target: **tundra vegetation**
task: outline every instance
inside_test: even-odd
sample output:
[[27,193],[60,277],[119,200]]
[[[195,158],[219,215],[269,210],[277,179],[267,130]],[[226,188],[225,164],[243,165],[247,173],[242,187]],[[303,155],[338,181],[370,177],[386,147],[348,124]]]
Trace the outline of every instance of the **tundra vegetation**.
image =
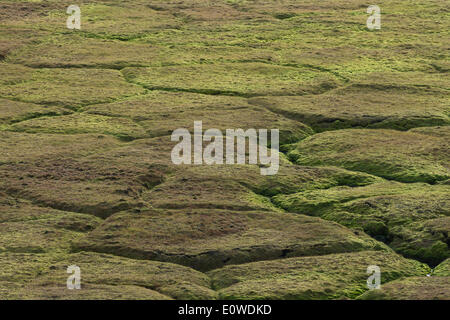
[[[450,299],[450,187],[449,18],[447,1],[378,0],[383,22],[379,31],[366,28],[368,1],[358,0],[78,0],[0,0],[0,219],[0,299]],[[280,129],[280,166],[277,175],[261,176],[259,165],[174,165],[171,161],[171,133],[178,128],[193,128],[194,121],[203,121],[204,129]],[[67,269],[72,264],[82,268],[81,290],[66,290]],[[67,8],[75,3],[81,7],[81,30],[66,28]],[[369,291],[366,285],[368,265],[380,266],[382,289]]]

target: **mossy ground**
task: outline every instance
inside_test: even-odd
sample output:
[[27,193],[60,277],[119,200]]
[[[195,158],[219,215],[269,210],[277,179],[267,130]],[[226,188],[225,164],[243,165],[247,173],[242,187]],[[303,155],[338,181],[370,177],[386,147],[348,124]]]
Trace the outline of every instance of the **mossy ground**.
[[219,290],[219,297],[223,299],[345,299],[354,298],[366,291],[367,265],[382,265],[382,283],[388,282],[403,277],[425,275],[429,269],[424,265],[412,260],[405,259],[391,252],[367,251],[354,253],[333,254],[324,256],[292,258],[262,262],[258,262],[234,266],[229,266],[209,272],[214,287]]
[[308,124],[318,132],[348,128],[391,128],[399,130],[406,130],[416,127],[447,125],[450,123],[448,98],[446,94],[431,94],[425,90],[414,92],[409,92],[401,88],[397,89],[387,90],[380,88],[367,88],[363,90],[349,87],[320,95],[273,97],[255,98],[251,99],[250,103],[267,108],[275,112]]
[[436,267],[433,272],[434,275],[439,276],[450,276],[450,258],[448,259],[447,259]]
[[439,185],[431,186],[423,183],[405,184],[394,182],[387,182],[361,187],[335,187],[324,190],[315,190],[274,197],[274,203],[289,211],[318,216],[357,229],[361,229],[377,239],[389,244],[393,249],[408,257],[415,258],[434,265],[449,257],[450,253],[448,249],[449,215],[448,197],[450,190],[447,185]]
[[111,253],[138,259],[146,259],[178,263],[203,271],[220,267],[226,264],[233,264],[284,257],[366,250],[388,250],[387,246],[370,238],[362,232],[353,232],[337,224],[306,216],[275,212],[253,211],[233,211],[225,209],[189,209],[169,210],[159,210],[117,213],[109,218],[85,238],[75,242],[75,249]]
[[[221,130],[225,135],[225,130],[229,128],[240,128],[246,130],[250,128],[280,128],[280,143],[288,143],[300,140],[312,134],[313,130],[307,126],[273,113],[268,110],[252,106],[244,98],[223,96],[215,96],[185,92],[170,92],[154,90],[144,96],[134,99],[106,104],[100,104],[86,107],[85,112],[91,114],[114,117],[130,118],[143,127],[149,137],[170,135],[174,127],[187,129],[193,133],[194,121],[201,119],[204,128],[215,128]],[[239,113],[238,118],[229,115]]]
[[[338,79],[333,75],[324,74],[314,69],[278,66],[261,63],[222,63],[218,64],[208,64],[200,66],[187,66],[143,68],[125,68],[122,72],[130,82],[139,84],[149,89],[160,89],[196,92],[210,94],[220,94],[242,96],[255,96],[267,94],[278,95],[301,95],[311,93],[321,93],[339,85]],[[218,80],[217,74],[221,75]]]
[[410,277],[403,279],[387,283],[378,290],[373,290],[365,293],[357,298],[361,300],[449,300],[450,298],[448,287],[450,286],[450,277]]
[[[448,4],[437,0],[422,2],[383,0],[376,2],[382,11],[382,30],[369,31],[366,26],[368,2],[361,0],[208,1],[188,0],[78,0],[82,15],[81,31],[66,29],[68,0],[0,0],[0,219],[0,299],[327,299],[380,298],[449,299],[448,273],[449,241],[449,107]],[[169,135],[177,128],[193,129],[193,122],[202,120],[204,129],[280,129],[280,169],[276,176],[261,176],[258,165],[173,166],[170,156],[174,144]],[[366,292],[366,267],[377,263],[382,271],[382,290]],[[77,263],[83,271],[82,290],[66,290],[66,267]]]
[[45,106],[3,99],[0,99],[0,125],[4,125],[24,121],[30,119],[47,116],[58,116],[70,113],[71,112],[61,107],[49,106]]
[[140,87],[126,82],[119,71],[114,70],[94,69],[33,69],[18,65],[12,64],[3,64],[0,70],[0,97],[13,100],[51,105],[58,105],[71,109],[75,109],[81,106],[89,104],[113,101],[118,99],[143,93],[144,89]]
[[[116,299],[120,297],[124,299],[136,299],[140,297],[144,299],[214,299],[217,295],[210,287],[210,279],[204,274],[189,268],[169,263],[129,259],[105,254],[94,253],[58,254],[60,255],[48,254],[0,253],[0,263],[2,270],[0,281],[10,288],[9,292],[0,292],[0,298],[5,299],[53,299],[69,299],[73,296],[77,299]],[[76,263],[83,272],[83,292],[86,288],[86,295],[80,294],[75,294],[66,288],[67,268]]]
[[[292,151],[288,155],[295,163],[303,165],[331,165],[343,167],[349,170],[361,171],[382,177],[391,180],[395,180],[403,182],[420,182],[435,183],[441,180],[447,180],[450,176],[448,165],[449,161],[449,142],[443,136],[423,134],[416,132],[406,132],[384,129],[345,129],[336,131],[328,131],[315,135],[297,143]],[[446,126],[439,130],[448,131],[450,127]]]

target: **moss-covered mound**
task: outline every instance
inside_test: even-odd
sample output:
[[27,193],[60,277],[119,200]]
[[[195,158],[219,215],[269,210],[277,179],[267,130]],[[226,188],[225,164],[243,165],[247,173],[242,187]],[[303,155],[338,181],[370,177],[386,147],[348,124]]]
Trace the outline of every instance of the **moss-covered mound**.
[[434,265],[449,257],[450,253],[448,244],[450,201],[449,196],[450,188],[446,185],[440,185],[432,186],[420,183],[412,184],[406,184],[395,182],[384,182],[356,188],[346,187],[336,187],[323,190],[312,190],[286,195],[279,195],[273,198],[274,203],[289,211],[318,216],[357,229],[362,229],[372,236],[387,243],[398,252],[410,257],[418,259]]
[[45,284],[41,286],[25,286],[17,288],[16,284],[4,283],[0,283],[1,288],[0,291],[0,298],[4,300],[91,300],[171,300],[171,298],[153,290],[137,286],[127,285],[95,285],[89,284],[85,285],[79,290],[68,290],[67,287],[61,286],[49,285]]
[[219,297],[223,299],[343,299],[354,298],[367,290],[367,268],[371,265],[378,265],[381,270],[381,284],[401,277],[425,275],[429,269],[424,265],[412,260],[407,260],[391,252],[373,251],[365,251],[354,253],[334,254],[322,256],[293,258],[251,263],[237,266],[229,266],[209,272],[214,287],[219,290]]
[[0,99],[0,127],[2,124],[15,123],[30,119],[46,116],[58,116],[70,113],[69,111],[59,107],[51,106],[45,106],[4,99]]
[[98,69],[32,69],[20,65],[10,64],[2,64],[0,71],[0,96],[9,99],[48,105],[58,105],[71,108],[75,108],[88,104],[113,101],[117,99],[144,93],[144,88],[126,82],[119,71],[112,70]]
[[[448,4],[444,1],[381,0],[381,30],[368,30],[366,0],[288,0],[278,1],[256,0],[124,0],[0,0],[0,299],[331,299],[382,298],[448,299],[450,140],[448,20]],[[251,148],[245,147],[245,164],[174,164],[171,157],[176,142],[170,140],[174,129],[185,128],[192,133],[195,121],[202,121],[204,134],[208,129],[278,129],[280,138],[279,167],[275,175],[260,175],[268,164],[248,164]],[[366,293],[367,266],[376,264],[381,267],[382,289]],[[66,289],[68,265],[80,265],[82,274],[82,290]],[[81,29],[67,29],[68,6],[79,5],[81,12]]]
[[447,259],[436,267],[433,271],[433,275],[440,276],[450,276],[450,258],[448,259]]
[[145,137],[146,134],[144,129],[136,123],[129,119],[111,117],[81,113],[82,114],[75,114],[59,117],[41,117],[36,119],[26,120],[12,126],[11,129],[16,131],[32,133],[51,133],[66,134],[89,133],[109,134],[125,140],[135,139]]
[[[104,254],[94,253],[87,253],[52,255],[48,254],[0,253],[0,263],[2,271],[0,281],[4,283],[9,292],[0,292],[0,298],[16,299],[22,295],[27,299],[50,299],[52,294],[56,298],[67,299],[73,296],[81,299],[86,288],[85,299],[95,299],[99,298],[110,299],[117,298],[119,294],[123,299],[135,299],[133,292],[123,287],[134,287],[136,292],[140,295],[147,293],[147,299],[153,299],[151,295],[168,298],[185,299],[214,299],[216,294],[210,287],[210,280],[206,275],[186,267],[162,262],[136,260]],[[67,289],[68,267],[76,265],[81,269],[82,285],[81,293],[75,294]],[[112,292],[108,293],[108,287]]]
[[234,63],[224,64],[189,66],[142,68],[125,68],[122,72],[129,81],[140,84],[150,89],[162,89],[176,91],[186,91],[213,94],[219,94],[245,96],[265,95],[269,94],[276,95],[298,95],[324,92],[339,85],[339,79],[332,75],[323,74],[313,69],[288,67],[259,63],[244,63],[238,64]]
[[449,113],[449,108],[447,96],[443,94],[430,95],[425,89],[421,92],[410,92],[400,89],[386,90],[369,88],[365,90],[357,90],[353,88],[320,95],[276,97],[253,98],[250,102],[256,105],[265,107],[272,111],[303,122],[308,124],[318,131],[336,130],[346,128],[385,128],[403,130],[407,130],[414,127],[446,125],[450,124]]
[[293,214],[256,211],[242,211],[191,209],[193,210],[128,212],[118,213],[106,219],[104,223],[75,244],[75,249],[110,253],[140,259],[147,259],[172,262],[192,267],[199,270],[209,270],[228,264],[235,264],[286,257],[357,251],[373,249],[378,250],[387,250],[386,246],[372,239],[361,232],[357,234],[339,225],[316,218]]
[[365,300],[450,300],[450,294],[448,289],[450,285],[450,277],[410,277],[407,278],[391,282],[381,286],[381,289],[369,291],[358,297],[358,299]]
[[91,216],[70,212],[65,212],[48,208],[36,206],[25,200],[19,200],[0,194],[5,197],[0,198],[0,209],[2,213],[0,217],[0,252],[47,253],[64,252],[68,252],[73,241],[84,236],[85,233],[97,227],[100,223],[100,219]]
[[87,113],[105,116],[131,118],[142,126],[147,132],[149,136],[171,135],[173,131],[179,128],[185,128],[192,132],[194,128],[194,121],[202,121],[203,131],[214,128],[221,130],[225,135],[226,129],[232,128],[245,130],[250,129],[280,129],[280,142],[284,144],[298,141],[312,134],[312,129],[298,121],[290,120],[264,109],[249,105],[245,99],[237,97],[221,96],[215,96],[185,92],[168,92],[156,90],[140,98],[106,104],[99,104],[86,108]]
[[[351,170],[360,171],[376,175],[385,178],[405,182],[425,182],[432,183],[450,178],[450,172],[448,168],[449,158],[448,148],[449,148],[448,140],[443,137],[413,132],[403,132],[391,130],[346,129],[321,133],[308,138],[296,144],[295,149],[289,152],[289,156],[298,164],[307,165],[335,165]],[[444,130],[448,131],[450,127],[446,126]]]

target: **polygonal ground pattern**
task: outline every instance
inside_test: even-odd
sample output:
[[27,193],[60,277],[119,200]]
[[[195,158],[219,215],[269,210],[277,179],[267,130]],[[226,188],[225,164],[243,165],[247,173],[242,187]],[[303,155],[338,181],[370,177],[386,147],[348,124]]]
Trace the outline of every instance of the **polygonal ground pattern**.
[[[445,1],[412,2],[387,0],[376,3],[382,8],[382,30],[367,30],[367,4],[364,0],[287,1],[101,0],[77,1],[81,9],[81,31],[66,28],[68,0],[0,0],[0,213],[0,299],[449,299],[450,167],[449,149],[450,127],[448,32],[450,25]],[[194,121],[202,121],[203,129],[280,129],[280,165],[277,175],[263,177],[260,165],[173,165],[171,133],[181,127],[193,132]],[[66,290],[67,266],[78,265],[82,271],[82,290]],[[380,266],[382,289],[369,291],[366,284],[368,265]]]

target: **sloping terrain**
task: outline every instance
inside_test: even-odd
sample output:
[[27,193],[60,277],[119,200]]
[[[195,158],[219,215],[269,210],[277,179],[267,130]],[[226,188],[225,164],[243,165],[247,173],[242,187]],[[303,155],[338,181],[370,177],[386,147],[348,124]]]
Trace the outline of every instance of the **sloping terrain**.
[[[382,29],[370,31],[366,26],[368,3],[362,0],[128,0],[80,0],[81,30],[66,28],[68,0],[0,0],[0,229],[0,299],[450,299],[450,152],[449,11],[447,1],[376,1],[382,12]],[[202,121],[203,129],[280,129],[280,165],[277,175],[261,176],[261,165],[173,165],[171,132],[184,128],[193,133],[194,121]],[[373,264],[381,268],[381,290],[367,289],[367,267]],[[67,290],[67,267],[80,266],[82,290]]]

